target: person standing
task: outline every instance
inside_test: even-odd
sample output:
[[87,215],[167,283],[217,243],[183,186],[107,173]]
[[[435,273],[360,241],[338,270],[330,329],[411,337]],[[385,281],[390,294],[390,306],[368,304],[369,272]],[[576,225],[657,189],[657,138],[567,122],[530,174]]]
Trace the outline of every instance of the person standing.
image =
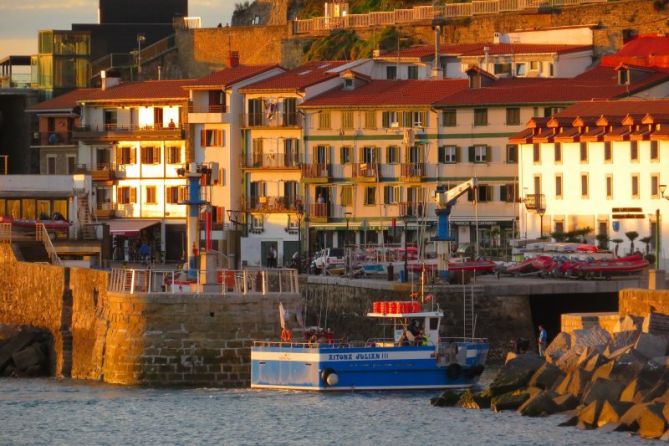
[[539,331],[538,342],[538,350],[539,356],[543,356],[547,345],[547,332],[543,326],[544,325],[539,325],[538,327]]

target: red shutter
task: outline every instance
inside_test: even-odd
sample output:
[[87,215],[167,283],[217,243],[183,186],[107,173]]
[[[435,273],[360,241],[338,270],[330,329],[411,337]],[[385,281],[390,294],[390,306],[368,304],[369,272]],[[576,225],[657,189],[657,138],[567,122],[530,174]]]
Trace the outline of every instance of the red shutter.
[[206,132],[203,128],[203,130],[201,130],[201,145],[202,147],[206,147],[207,146],[206,137]]

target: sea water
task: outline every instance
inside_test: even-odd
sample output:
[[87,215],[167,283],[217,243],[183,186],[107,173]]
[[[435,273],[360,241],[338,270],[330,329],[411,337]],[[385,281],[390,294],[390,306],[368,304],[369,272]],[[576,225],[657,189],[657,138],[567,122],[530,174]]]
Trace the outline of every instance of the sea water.
[[536,446],[559,445],[649,445],[655,443],[622,433],[607,433],[556,426],[564,419],[564,415],[541,418],[522,417],[514,413],[495,413],[491,411],[432,407],[428,400],[438,392],[360,392],[333,394],[275,391],[203,389],[147,389],[51,379],[0,379],[0,444],[5,445],[173,445],[394,445],[398,446],[441,445],[529,445]]

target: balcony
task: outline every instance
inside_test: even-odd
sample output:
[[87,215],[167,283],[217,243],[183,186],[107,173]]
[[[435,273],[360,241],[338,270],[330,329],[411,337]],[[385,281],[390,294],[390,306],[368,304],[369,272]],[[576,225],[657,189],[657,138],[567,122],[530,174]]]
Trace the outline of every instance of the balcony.
[[247,199],[242,197],[242,207],[244,211],[249,212],[272,213],[278,213],[295,212],[302,209],[302,197],[268,196],[261,196],[257,197],[251,196]]
[[246,113],[242,115],[241,119],[243,127],[252,128],[302,128],[303,122],[303,116],[298,113],[282,113],[278,112],[272,113],[264,112],[266,113]]
[[353,163],[353,177],[358,180],[368,182],[376,182],[378,179],[378,164],[366,163]]
[[316,223],[325,223],[331,215],[331,207],[329,203],[317,203],[315,204],[311,204],[309,208],[310,211],[309,216],[311,222]]
[[399,217],[407,216],[414,217],[426,217],[426,210],[427,206],[423,203],[409,202],[400,202],[399,205]]
[[73,137],[72,132],[66,131],[65,132],[61,131],[61,132],[52,131],[50,132],[35,132],[32,139],[31,144],[33,146],[57,146],[76,145],[76,141]]
[[316,164],[308,164],[302,165],[302,173],[303,181],[310,183],[326,183],[332,175],[332,164],[324,164],[318,163]]
[[114,205],[110,202],[106,202],[104,203],[98,203],[95,212],[96,217],[99,219],[111,219],[114,215]]
[[129,125],[107,124],[99,126],[87,126],[74,129],[72,133],[73,138],[111,141],[120,140],[129,140],[136,139],[141,140],[152,139],[175,140],[185,139],[184,127],[177,125],[172,126],[152,125],[146,125],[142,126],[136,125]]
[[298,154],[294,153],[284,153],[280,152],[276,153],[269,153],[262,152],[258,153],[253,153],[246,157],[242,162],[242,167],[249,169],[261,168],[280,169],[299,169],[301,165]]
[[96,182],[108,182],[112,181],[115,177],[114,172],[114,165],[111,163],[100,163],[90,168],[85,164],[81,164],[76,167],[76,173],[81,173],[90,175],[92,180]]
[[405,163],[401,165],[401,179],[408,181],[412,181],[421,180],[425,175],[426,167],[424,163]]
[[201,123],[230,123],[230,116],[226,105],[218,104],[196,104],[190,103],[188,107],[188,122],[196,124]]

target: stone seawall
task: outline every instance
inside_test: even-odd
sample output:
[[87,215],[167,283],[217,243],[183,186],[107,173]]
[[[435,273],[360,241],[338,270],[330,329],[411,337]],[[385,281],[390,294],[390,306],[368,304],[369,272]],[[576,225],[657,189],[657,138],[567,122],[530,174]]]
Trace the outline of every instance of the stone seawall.
[[620,291],[619,298],[619,310],[621,316],[632,315],[648,315],[651,311],[659,313],[669,314],[669,290],[628,289]]
[[[445,313],[441,332],[444,337],[462,337],[464,332],[463,318],[464,314],[464,293],[474,293],[474,312],[476,316],[475,336],[488,338],[491,344],[490,356],[491,360],[501,360],[509,348],[510,342],[518,338],[535,339],[529,297],[508,295],[497,296],[483,295],[480,287],[449,287],[425,291],[434,294],[434,301]],[[378,282],[365,287],[363,281],[355,281],[356,287],[343,285],[337,280],[330,281],[321,279],[322,283],[314,283],[314,279],[307,284],[301,284],[306,310],[306,324],[328,326],[334,330],[336,337],[345,337],[351,340],[363,340],[373,337],[392,337],[391,331],[386,332],[364,315],[371,310],[373,301],[388,300],[407,300],[411,288],[398,284]]]

